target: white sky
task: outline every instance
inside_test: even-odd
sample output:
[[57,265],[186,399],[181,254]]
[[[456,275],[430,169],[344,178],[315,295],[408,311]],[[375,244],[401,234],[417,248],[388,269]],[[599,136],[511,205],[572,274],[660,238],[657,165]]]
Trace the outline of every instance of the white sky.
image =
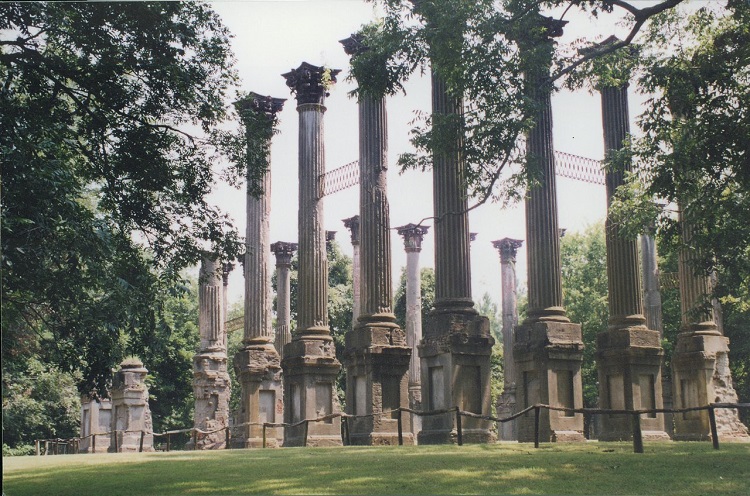
[[[281,75],[304,62],[342,69],[338,82],[326,100],[325,128],[326,170],[334,169],[358,158],[358,130],[357,103],[347,95],[353,86],[344,80],[349,72],[348,57],[338,42],[378,16],[375,7],[360,0],[315,0],[263,1],[247,0],[210,2],[235,36],[233,43],[243,90],[288,99],[280,117],[280,134],[274,137],[272,148],[272,202],[271,241],[297,241],[297,142],[298,118],[295,101]],[[399,154],[412,150],[407,138],[414,110],[430,110],[430,79],[417,77],[406,86],[407,94],[388,99],[389,153],[389,191],[391,228],[432,216],[431,173],[411,172],[400,175],[395,165]],[[499,255],[490,242],[505,237],[525,239],[523,204],[508,210],[489,202],[470,213],[470,231],[479,233],[471,254],[473,297],[477,302],[486,291],[498,304],[501,296]],[[599,96],[582,92],[559,92],[553,96],[554,142],[557,150],[598,159],[604,156]],[[572,233],[604,218],[606,206],[604,187],[558,177],[559,225]],[[337,238],[345,253],[352,254],[348,233],[341,220],[358,214],[358,188],[354,187],[325,198],[325,229],[338,231]],[[599,40],[612,34],[613,19],[602,20],[597,24],[586,18],[569,15],[565,18],[571,21],[561,42],[569,42],[581,36]],[[245,226],[245,193],[225,186],[215,192],[214,200],[234,217],[237,226]],[[394,288],[406,260],[401,237],[393,230],[392,249]],[[244,296],[243,279],[239,269],[230,275],[229,302],[235,302]],[[431,231],[424,239],[421,266],[434,266],[433,236]],[[519,250],[517,267],[520,286],[526,286],[526,245]],[[636,102],[644,99],[630,91],[631,128],[635,131],[634,116],[643,111]],[[625,30],[617,27],[614,33],[624,38]]]

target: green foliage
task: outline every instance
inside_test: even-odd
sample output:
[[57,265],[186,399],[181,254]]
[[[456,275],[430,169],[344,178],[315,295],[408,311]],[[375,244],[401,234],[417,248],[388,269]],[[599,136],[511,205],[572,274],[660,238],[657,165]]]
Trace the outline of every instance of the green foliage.
[[227,118],[224,102],[236,80],[227,32],[216,15],[204,4],[185,2],[120,4],[116,3],[16,2],[0,4],[0,78],[3,88],[0,92],[0,153],[3,157],[2,258],[3,371],[33,356],[64,371],[80,371],[78,386],[81,393],[105,393],[111,369],[126,355],[148,347],[159,338],[160,301],[179,284],[180,270],[196,262],[204,245],[233,259],[241,245],[228,217],[206,201],[215,182],[211,168],[220,144],[211,142],[211,130]]
[[596,344],[596,334],[607,330],[608,322],[608,286],[606,266],[606,249],[604,225],[600,223],[589,227],[582,233],[570,233],[563,237],[561,243],[562,276],[564,303],[570,320],[582,325],[583,339],[585,347],[582,368],[584,407],[597,407],[598,391],[598,378],[595,360]]
[[13,370],[4,370],[2,380],[2,411],[3,455],[32,454],[27,452],[37,439],[70,438],[79,436],[80,419],[80,398],[76,387],[77,377],[51,366],[45,365],[32,356],[21,365],[17,361]]
[[479,314],[485,316],[489,319],[491,332],[496,342],[501,343],[502,341],[502,317],[497,303],[492,298],[489,293],[485,292],[477,303],[476,308]]

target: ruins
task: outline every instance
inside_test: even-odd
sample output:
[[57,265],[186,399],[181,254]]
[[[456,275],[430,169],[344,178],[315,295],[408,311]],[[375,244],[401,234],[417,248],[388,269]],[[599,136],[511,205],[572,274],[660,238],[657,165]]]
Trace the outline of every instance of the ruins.
[[138,358],[125,359],[120,365],[120,369],[114,374],[111,396],[112,413],[110,426],[111,436],[108,452],[126,452],[153,451],[153,428],[148,399],[148,389],[145,383],[145,378],[148,372]]

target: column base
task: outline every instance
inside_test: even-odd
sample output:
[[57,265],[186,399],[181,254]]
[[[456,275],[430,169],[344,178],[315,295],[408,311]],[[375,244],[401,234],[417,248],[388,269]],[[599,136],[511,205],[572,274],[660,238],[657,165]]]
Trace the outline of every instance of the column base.
[[[672,360],[674,401],[676,408],[687,408],[723,402],[734,403],[739,400],[732,384],[731,372],[729,368],[729,339],[721,335],[696,332],[686,332],[678,335],[677,342]],[[705,440],[712,439],[708,411],[697,411],[674,414],[675,430],[674,439],[679,440]],[[737,411],[732,409],[715,409],[717,429],[721,441],[750,441],[747,427],[740,421]]]
[[[597,336],[597,362],[599,381],[599,400],[601,408],[634,410],[645,409],[659,409],[663,407],[662,396],[661,366],[664,352],[660,344],[659,333],[648,329],[642,325],[608,329]],[[629,441],[633,439],[632,415],[601,415],[598,438],[602,441]],[[669,437],[665,431],[663,414],[643,414],[640,420],[643,438],[655,440],[668,440]]]
[[[213,352],[207,350],[194,356],[194,375],[193,384],[195,400],[194,426],[203,431],[212,431],[225,428],[229,423],[229,403],[231,391],[231,383],[227,368],[227,359],[225,351]],[[226,441],[226,435],[224,431],[217,431],[199,438],[195,447],[191,438],[185,449],[224,449]]]
[[[412,410],[421,411],[423,410],[421,391],[421,383],[409,384],[409,406]],[[410,430],[413,436],[414,443],[416,444],[418,434],[422,429],[422,417],[418,415],[410,415],[411,421]]]
[[[496,404],[497,418],[506,418],[511,416],[517,412],[516,395],[515,387],[508,387],[498,398]],[[503,441],[518,441],[516,421],[505,422],[498,423],[498,437]]]
[[[282,363],[284,387],[284,422],[291,424],[306,419],[314,419],[341,412],[336,391],[336,382],[341,366],[335,356],[335,351],[332,339],[328,334],[318,336],[300,336],[285,346]],[[284,446],[342,446],[340,417],[318,422],[309,422],[306,429],[304,424],[284,429]]]
[[[271,342],[248,345],[239,351],[234,358],[234,365],[242,390],[240,409],[238,416],[240,424],[249,423],[252,424],[235,430],[235,437],[232,444],[237,447],[263,447],[263,422],[273,423],[278,422],[283,418],[284,407],[281,368],[279,356]],[[266,433],[266,446],[271,447],[280,445],[283,435],[281,428],[267,428]]]
[[[536,404],[544,404],[572,408],[582,408],[583,404],[581,368],[583,357],[583,346],[580,324],[565,322],[543,321],[528,321],[515,329],[514,357],[517,374],[517,408],[520,410]],[[583,415],[542,409],[540,413],[540,442],[585,442]],[[519,442],[534,442],[534,415],[532,411],[517,419],[518,438]]]
[[[423,406],[426,410],[448,409],[458,407],[462,410],[487,416],[491,415],[490,380],[490,358],[494,341],[489,330],[489,319],[470,310],[452,313],[443,309],[431,313],[427,323],[425,336],[418,348],[421,362],[421,379]],[[422,429],[418,436],[418,444],[441,444],[458,442],[455,427],[455,414],[449,413],[444,415],[426,416],[422,418]],[[487,443],[496,441],[491,422],[485,420],[462,417],[463,443]]]
[[[351,443],[357,445],[371,445],[398,444],[398,426],[396,414],[383,414],[409,404],[408,393],[408,377],[411,349],[407,346],[405,332],[392,322],[367,322],[346,333],[346,344],[345,359],[347,374],[347,413],[354,415],[369,415],[366,417],[351,419],[349,425]],[[404,444],[413,444],[413,436],[409,430],[411,423],[411,414],[402,413],[402,438]]]

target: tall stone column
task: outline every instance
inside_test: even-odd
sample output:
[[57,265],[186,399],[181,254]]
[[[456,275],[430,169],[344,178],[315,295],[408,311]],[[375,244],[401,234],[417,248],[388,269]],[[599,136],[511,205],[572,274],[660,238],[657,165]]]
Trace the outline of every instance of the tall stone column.
[[357,215],[343,220],[345,226],[350,232],[353,251],[352,268],[353,296],[352,327],[356,326],[357,320],[361,312],[361,283],[360,268],[361,264],[360,259],[360,216]]
[[[617,225],[608,214],[606,227],[609,322],[608,329],[597,334],[597,362],[599,382],[599,403],[601,408],[634,410],[663,408],[661,366],[664,352],[660,344],[659,332],[647,328],[643,310],[637,241],[621,235]],[[605,151],[609,155],[621,149],[630,132],[628,106],[627,83],[621,85],[600,87]],[[631,415],[604,415],[600,417],[601,427],[598,439],[608,441],[632,439],[633,433]],[[641,427],[644,438],[668,440],[664,427],[663,414],[644,414],[641,419]],[[617,188],[624,184],[624,174],[632,170],[632,165],[627,163],[616,169],[610,168],[606,171],[606,185],[608,210]]]
[[[223,290],[222,303],[224,315],[225,323],[228,318],[228,283],[229,275],[234,268],[234,263],[224,263],[222,266],[222,280]],[[226,331],[226,326],[225,324],[224,340],[223,345],[225,350],[227,348],[228,333]]]
[[[419,349],[422,373],[422,396],[429,410],[458,407],[462,410],[485,415],[491,414],[490,383],[490,357],[494,340],[491,335],[487,317],[477,315],[471,293],[471,284],[467,194],[465,180],[465,163],[461,151],[461,131],[456,129],[454,142],[443,144],[442,149],[433,151],[433,186],[435,249],[435,303],[425,328],[425,334]],[[423,417],[423,428],[419,435],[419,444],[456,443],[456,430],[452,414]],[[443,81],[433,72],[432,81],[432,112],[441,121],[461,116],[463,111],[462,100],[450,94]],[[463,442],[488,442],[494,438],[489,423],[478,419],[463,418]]]
[[[231,383],[227,368],[225,291],[222,278],[225,265],[220,264],[216,259],[210,256],[203,257],[199,273],[199,324],[200,346],[199,352],[193,357],[193,384],[195,401],[194,414],[194,427],[206,432],[226,428],[229,424],[229,403],[231,391]],[[218,431],[197,439],[197,445],[193,447],[191,439],[188,446],[194,449],[224,449],[226,437],[224,431]]]
[[[561,276],[560,237],[558,224],[551,98],[549,79],[553,38],[561,35],[565,22],[539,16],[530,20],[529,25],[517,36],[520,49],[525,58],[524,76],[527,94],[536,106],[535,124],[527,136],[527,164],[538,184],[527,192],[526,205],[526,228],[528,271],[528,318],[516,331],[514,355],[519,384],[517,395],[519,410],[538,403],[574,408],[583,407],[581,368],[583,353],[583,345],[580,325],[571,323],[563,307]],[[544,410],[540,420],[540,436],[543,441],[583,441],[583,415]],[[534,415],[518,418],[518,441],[532,441],[534,434]]]
[[[354,328],[346,333],[345,362],[347,373],[347,413],[367,416],[355,420],[352,424],[351,440],[353,444],[398,444],[398,423],[396,409],[408,406],[408,369],[411,350],[407,345],[405,332],[399,327],[392,309],[392,284],[389,206],[387,192],[387,115],[385,98],[362,94],[359,98],[359,152],[360,186],[359,224],[361,244],[360,293],[361,310]],[[355,57],[366,49],[357,35],[341,41],[350,56]],[[413,437],[410,432],[405,432],[402,437],[405,444],[413,444]],[[409,425],[411,416],[403,413],[401,421]],[[384,72],[385,66],[372,68]]]
[[274,343],[279,356],[283,356],[283,349],[292,340],[291,329],[291,301],[290,278],[291,260],[294,253],[298,247],[297,243],[283,242],[279,241],[271,245],[271,250],[274,254],[276,259],[277,291],[277,306],[276,310],[277,320],[275,339]]
[[[404,237],[404,246],[407,254],[406,277],[406,328],[407,344],[411,350],[408,379],[409,397],[409,407],[415,410],[423,410],[421,384],[421,363],[418,353],[418,346],[422,338],[422,314],[420,256],[424,235],[428,233],[429,226],[419,226],[411,223],[397,228],[397,233]],[[412,432],[415,439],[422,427],[422,416],[412,415]]]
[[[271,279],[270,264],[270,218],[271,198],[270,145],[277,114],[283,107],[284,99],[265,97],[251,92],[248,97],[235,103],[247,131],[248,147],[261,146],[263,163],[248,163],[247,209],[245,269],[245,314],[243,348],[234,356],[234,366],[242,388],[240,411],[240,422],[252,424],[242,428],[242,440],[237,439],[236,443],[249,447],[259,447],[263,445],[263,422],[278,422],[283,410],[281,369],[280,358],[273,344]],[[279,444],[282,437],[281,428],[274,428],[265,433],[271,445]],[[251,169],[266,170],[261,177],[260,191],[254,191]]]
[[[710,276],[699,269],[695,264],[700,255],[692,245],[692,229],[689,212],[680,207],[679,219],[683,246],[679,254],[678,274],[681,297],[682,325],[672,358],[674,403],[677,408],[687,408],[707,405],[716,402],[736,403],[739,399],[733,387],[729,361],[729,339],[721,335],[715,321],[711,299],[711,289]],[[674,414],[674,438],[681,440],[703,440],[712,438],[707,411]],[[724,440],[735,440],[750,441],[747,427],[740,421],[736,410],[716,409],[717,434]]]
[[641,263],[643,278],[644,315],[646,319],[646,327],[655,330],[659,332],[660,338],[663,337],[662,302],[659,281],[658,254],[655,237],[651,231],[647,229],[645,233],[640,236]]
[[[517,251],[522,245],[524,241],[508,238],[491,242],[499,252],[501,261],[502,315],[502,322],[504,387],[503,392],[496,402],[497,416],[501,418],[509,417],[517,411],[516,404],[516,374],[514,356],[514,330],[518,323],[516,280],[516,259]],[[503,441],[518,440],[516,422],[505,422],[498,425],[499,435]]]
[[[296,98],[299,117],[299,210],[298,216],[299,252],[297,330],[291,342],[285,346],[282,364],[284,375],[285,422],[292,423],[339,413],[339,407],[335,392],[335,384],[341,366],[335,355],[334,343],[329,331],[327,310],[328,292],[328,265],[323,224],[323,194],[320,178],[325,171],[323,132],[324,101],[327,94],[327,84],[334,82],[339,71],[316,66],[303,62],[298,68],[282,75]],[[304,434],[308,434],[307,442],[308,446],[341,445],[339,417],[325,421],[309,423],[308,430],[304,425],[285,429],[284,446],[299,446],[305,443]]]

